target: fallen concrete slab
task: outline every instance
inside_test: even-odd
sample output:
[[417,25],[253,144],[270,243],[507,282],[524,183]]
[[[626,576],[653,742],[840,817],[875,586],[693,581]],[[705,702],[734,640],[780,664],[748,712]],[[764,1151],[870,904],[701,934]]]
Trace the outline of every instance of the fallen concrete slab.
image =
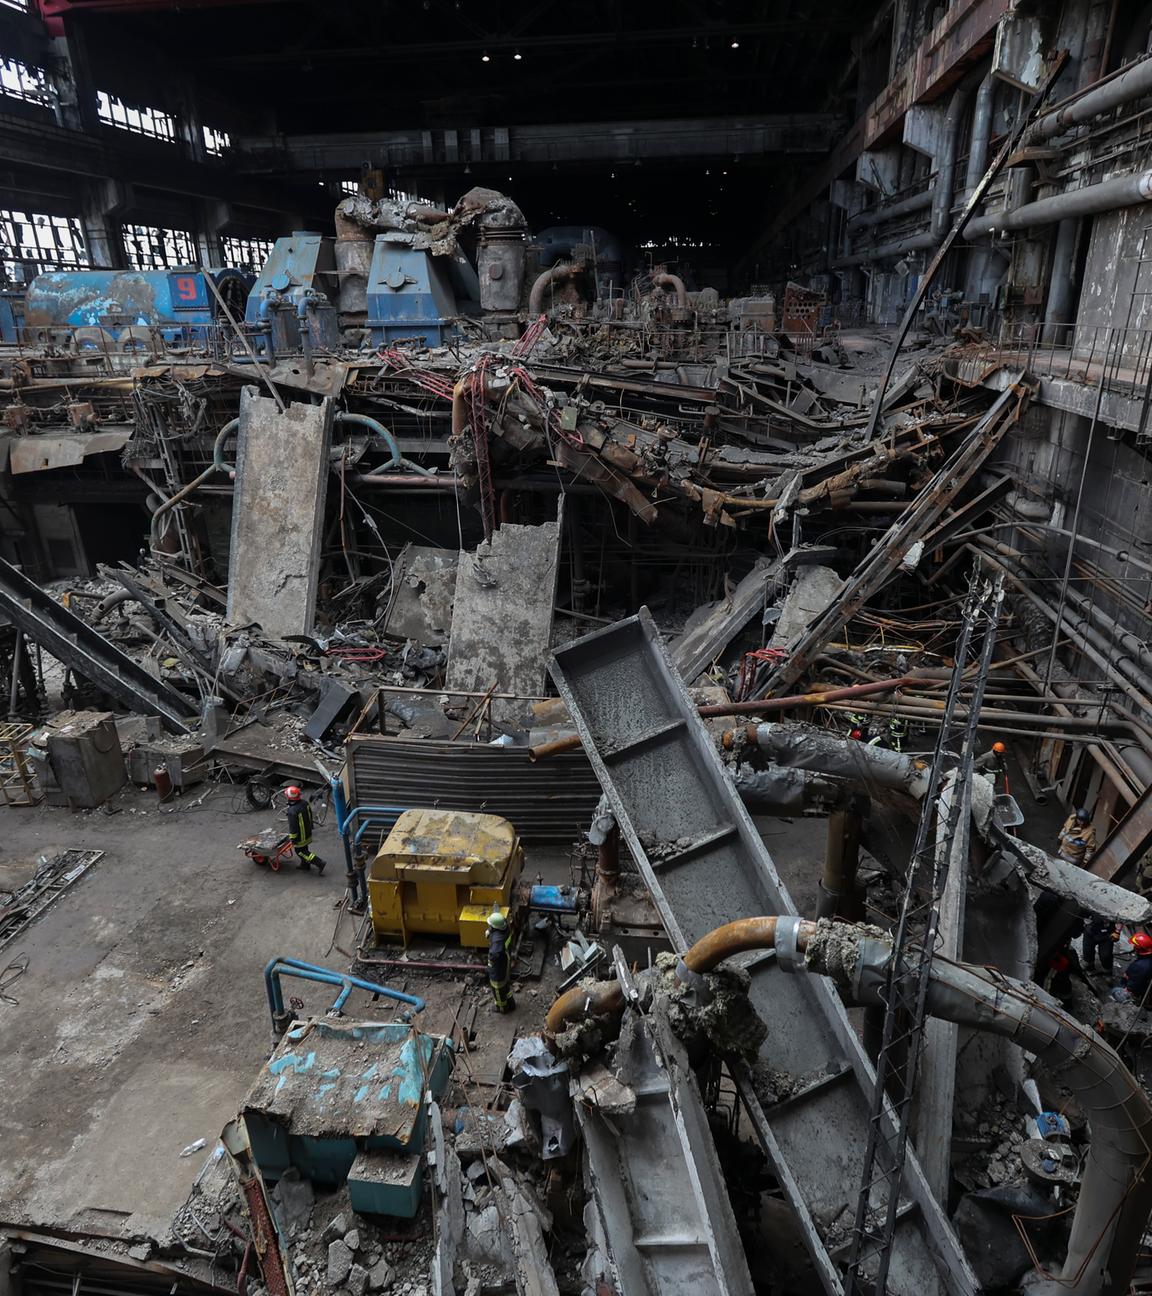
[[314,620],[333,414],[331,399],[316,405],[293,403],[281,412],[274,401],[249,387],[241,391],[235,489],[233,500],[227,619],[233,625],[259,624],[268,635],[279,637],[310,634]]
[[[447,670],[447,688],[482,694],[489,689],[527,699],[543,695],[550,646],[562,523],[562,507],[556,521],[534,526],[504,525],[473,552],[460,553]],[[516,710],[516,703],[493,702],[494,716]]]

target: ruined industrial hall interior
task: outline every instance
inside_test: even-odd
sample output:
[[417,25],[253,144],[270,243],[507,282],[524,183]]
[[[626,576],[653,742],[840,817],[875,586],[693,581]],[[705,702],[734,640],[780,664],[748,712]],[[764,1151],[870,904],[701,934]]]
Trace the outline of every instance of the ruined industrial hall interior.
[[1152,1296],[1152,0],[523,0],[0,0],[0,1296]]

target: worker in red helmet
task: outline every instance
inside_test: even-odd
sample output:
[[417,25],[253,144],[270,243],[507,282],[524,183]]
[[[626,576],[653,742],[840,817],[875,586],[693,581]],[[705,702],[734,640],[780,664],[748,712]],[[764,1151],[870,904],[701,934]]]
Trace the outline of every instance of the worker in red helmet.
[[1137,931],[1130,939],[1136,957],[1130,962],[1122,978],[1122,985],[1134,999],[1143,1003],[1148,995],[1152,982],[1152,936],[1143,931]]
[[298,867],[301,871],[309,871],[314,864],[318,874],[322,875],[325,867],[325,861],[316,855],[311,848],[311,842],[314,825],[311,807],[303,797],[301,787],[291,784],[285,790],[289,836],[299,860]]

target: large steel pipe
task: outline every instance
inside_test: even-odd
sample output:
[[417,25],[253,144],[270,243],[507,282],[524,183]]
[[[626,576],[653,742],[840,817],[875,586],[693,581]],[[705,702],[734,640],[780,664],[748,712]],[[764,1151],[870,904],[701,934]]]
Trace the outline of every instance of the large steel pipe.
[[1146,56],[1118,73],[1038,118],[1028,131],[1026,137],[1029,142],[1037,142],[1052,138],[1099,115],[1152,93],[1152,56]]
[[1004,211],[971,219],[964,228],[964,238],[974,240],[996,233],[1016,232],[1053,224],[1063,220],[1100,214],[1152,201],[1152,170],[1145,170],[1028,203],[1011,211]]

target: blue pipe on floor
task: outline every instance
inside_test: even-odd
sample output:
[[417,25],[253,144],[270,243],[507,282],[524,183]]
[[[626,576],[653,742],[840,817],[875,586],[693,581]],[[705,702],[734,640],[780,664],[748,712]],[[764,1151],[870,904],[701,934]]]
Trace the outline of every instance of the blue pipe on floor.
[[274,1029],[284,1017],[284,1004],[280,976],[290,976],[340,987],[340,993],[328,1011],[333,1014],[341,1010],[355,987],[376,995],[406,1004],[416,1012],[422,1012],[426,1005],[423,999],[382,985],[295,959],[281,956],[270,960],[264,971],[267,998]]

